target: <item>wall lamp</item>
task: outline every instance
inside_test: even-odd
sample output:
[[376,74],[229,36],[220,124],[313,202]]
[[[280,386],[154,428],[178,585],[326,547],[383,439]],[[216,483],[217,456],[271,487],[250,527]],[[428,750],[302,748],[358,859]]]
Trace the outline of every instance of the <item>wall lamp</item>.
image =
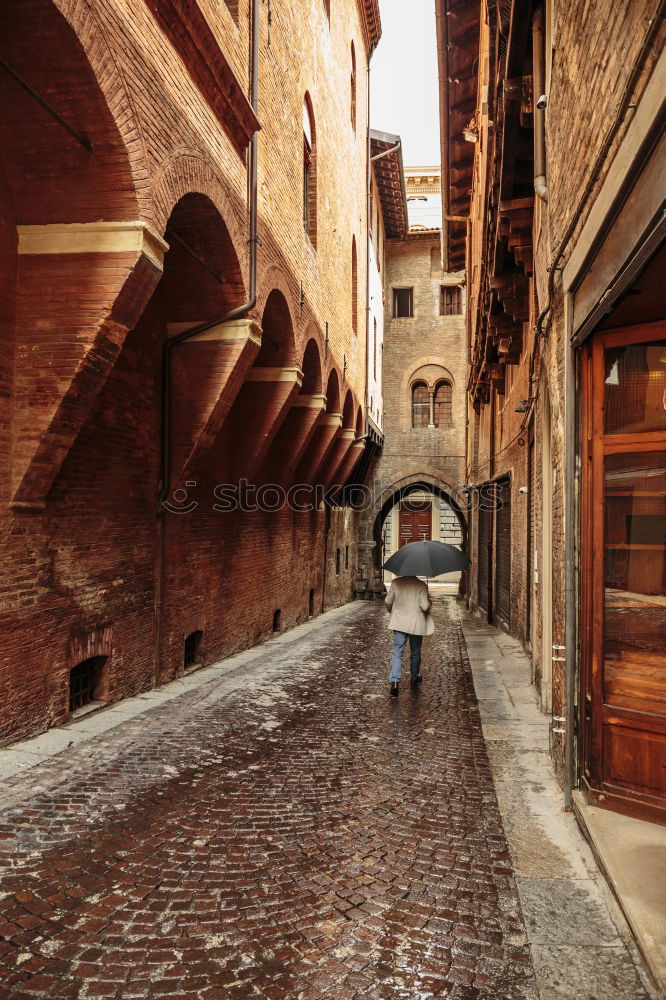
[[521,400],[515,408],[515,413],[524,413],[528,411],[530,405],[535,399],[535,397],[530,397],[527,399]]

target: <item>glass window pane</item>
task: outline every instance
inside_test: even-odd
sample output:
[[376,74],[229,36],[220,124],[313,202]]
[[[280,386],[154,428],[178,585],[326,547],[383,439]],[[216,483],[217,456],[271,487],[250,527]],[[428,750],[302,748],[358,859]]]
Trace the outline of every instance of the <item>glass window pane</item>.
[[629,433],[639,431],[654,431],[666,429],[666,340],[611,347],[605,350],[605,433]]
[[437,428],[448,428],[452,426],[452,387],[450,383],[446,382],[441,382],[437,387],[435,391],[434,402],[434,423]]
[[605,458],[605,624],[604,647],[604,699],[609,704],[659,714],[666,713],[666,452],[611,455]]
[[412,427],[425,427],[429,426],[430,409],[429,392],[427,386],[423,384],[416,384],[412,390]]

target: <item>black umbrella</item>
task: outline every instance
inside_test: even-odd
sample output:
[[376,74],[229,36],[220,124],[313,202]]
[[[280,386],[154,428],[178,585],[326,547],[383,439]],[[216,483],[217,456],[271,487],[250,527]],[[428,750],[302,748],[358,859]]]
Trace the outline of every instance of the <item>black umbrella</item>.
[[418,576],[435,577],[444,573],[464,570],[469,564],[469,560],[459,547],[437,541],[426,540],[408,543],[395,552],[384,564],[383,568],[399,576]]

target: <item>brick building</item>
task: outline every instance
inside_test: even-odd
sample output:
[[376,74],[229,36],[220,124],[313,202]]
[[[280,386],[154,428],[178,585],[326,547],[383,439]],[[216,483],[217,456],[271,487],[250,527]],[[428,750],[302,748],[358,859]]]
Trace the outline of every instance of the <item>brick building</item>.
[[223,484],[329,484],[346,478],[364,450],[366,374],[367,65],[380,34],[378,0],[275,5],[210,2],[20,0],[3,6],[1,17],[2,159],[0,180],[2,440],[2,640],[0,645],[1,739],[8,742],[61,723],[92,700],[111,702],[167,681],[197,663],[212,661],[350,597],[355,576],[355,521],[348,510],[326,510],[307,496],[271,512],[276,492],[248,493],[234,510]]
[[444,255],[447,268],[465,268],[469,279],[467,332],[470,348],[467,457],[468,483],[486,498],[471,513],[470,607],[520,638],[532,657],[532,670],[543,710],[552,714],[551,751],[569,803],[576,785],[596,804],[663,822],[666,815],[665,582],[666,332],[662,286],[665,272],[663,178],[666,174],[663,95],[666,91],[663,3],[641,0],[627,4],[535,3],[437,0],[442,123]]
[[441,265],[440,221],[441,217],[439,170],[432,168],[407,168],[404,172],[404,195],[409,213],[409,227],[391,234],[387,242],[384,283],[383,448],[372,470],[372,501],[362,516],[359,591],[380,593],[383,585],[381,564],[400,544],[426,536],[460,544],[466,533],[464,479],[466,357],[464,338],[464,285],[462,272],[444,272]]

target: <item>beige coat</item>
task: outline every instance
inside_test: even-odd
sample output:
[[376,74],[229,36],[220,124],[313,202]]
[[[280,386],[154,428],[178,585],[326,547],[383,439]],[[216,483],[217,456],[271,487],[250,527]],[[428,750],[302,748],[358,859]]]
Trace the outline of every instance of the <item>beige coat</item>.
[[389,629],[415,635],[430,635],[435,630],[431,615],[427,614],[431,605],[426,584],[417,577],[399,577],[393,580],[389,588],[385,602],[386,606],[391,610]]

